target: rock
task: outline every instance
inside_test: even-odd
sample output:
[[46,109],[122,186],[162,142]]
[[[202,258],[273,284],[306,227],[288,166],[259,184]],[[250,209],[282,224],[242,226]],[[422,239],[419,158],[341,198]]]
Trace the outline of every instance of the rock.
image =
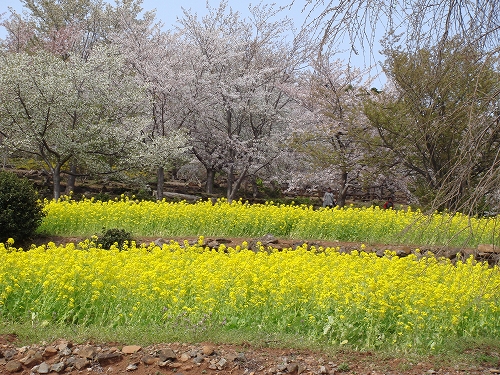
[[271,234],[267,234],[261,238],[253,239],[249,242],[249,244],[248,248],[253,251],[256,252],[260,251],[260,246],[258,245],[259,243],[265,248],[272,244],[276,244],[279,242],[277,238]]
[[94,358],[97,352],[96,348],[92,346],[88,345],[79,350],[78,353],[78,355],[84,358],[90,359]]
[[405,257],[409,255],[410,254],[410,250],[406,249],[400,249],[396,250],[396,255],[401,258],[401,257]]
[[159,361],[164,362],[168,360],[176,360],[177,357],[176,356],[175,352],[170,348],[166,348],[161,350],[158,352]]
[[185,353],[183,353],[180,358],[181,363],[182,362],[185,362],[189,360],[191,358],[189,354]]
[[477,251],[480,253],[499,253],[500,251],[500,247],[489,244],[479,244],[477,247]]
[[49,364],[45,363],[47,362],[42,362],[38,367],[37,372],[40,374],[45,374],[49,373],[51,369],[50,368]]
[[137,345],[127,345],[129,346],[124,346],[121,351],[125,354],[132,354],[136,353],[142,349],[142,347]]
[[77,358],[74,362],[74,367],[78,370],[84,369],[85,368],[89,366],[90,364],[89,360],[85,358]]
[[274,374],[278,372],[278,369],[275,367],[271,367],[266,371],[270,374]]
[[162,248],[164,244],[168,243],[164,240],[165,239],[159,238],[157,239],[153,242],[155,246]]
[[320,373],[318,374],[328,374],[328,371],[324,365],[321,365],[319,368],[318,372]]
[[43,357],[51,357],[57,354],[58,352],[58,351],[55,347],[51,346],[47,346],[44,350],[42,354]]
[[200,353],[196,355],[197,356],[193,358],[193,362],[196,364],[200,364],[200,363],[204,362],[204,358],[206,357]]
[[141,358],[141,360],[142,362],[147,365],[151,365],[155,364],[158,360],[159,359],[155,357],[150,355],[146,355]]
[[216,364],[216,366],[218,370],[222,370],[225,366],[227,364],[227,360],[225,358],[221,358]]
[[30,368],[41,363],[43,361],[42,354],[42,353],[38,351],[34,352],[32,349],[27,352],[27,356],[20,360],[21,363]]
[[16,349],[8,349],[4,351],[3,354],[4,357],[7,361],[11,359],[18,354]]
[[11,360],[6,363],[5,368],[9,373],[13,373],[18,372],[22,370],[22,365],[20,361],[15,360]]
[[67,342],[66,341],[59,343],[56,347],[56,348],[59,352],[64,351],[67,349],[71,349],[72,345],[70,342]]
[[263,244],[267,245],[271,244],[275,244],[278,243],[278,239],[273,235],[271,234],[267,234],[261,238],[260,239],[259,241]]
[[65,369],[65,365],[64,362],[53,363],[50,369],[50,371],[58,373],[63,371]]
[[71,357],[66,358],[64,362],[67,367],[74,366],[75,363],[77,359],[77,357],[73,356],[69,356]]
[[138,369],[138,368],[137,364],[133,363],[131,364],[130,364],[126,367],[126,371],[133,371]]
[[210,355],[214,354],[214,347],[209,345],[204,345],[202,348],[202,350],[203,354],[207,356],[212,356]]
[[219,242],[214,240],[215,241],[212,241],[208,242],[206,246],[211,247],[209,248],[217,249],[220,245],[220,243]]
[[59,355],[62,356],[68,356],[72,354],[72,352],[71,348],[66,346],[61,349],[59,349]]
[[96,359],[100,364],[102,366],[108,365],[114,363],[121,361],[122,357],[122,354],[118,352],[114,352],[110,353],[102,353],[98,354]]
[[282,372],[286,370],[287,369],[287,365],[285,364],[280,364],[276,366],[276,368],[278,372]]
[[290,373],[294,372],[298,370],[298,364],[294,362],[290,362],[292,363],[288,363],[286,366],[287,371]]

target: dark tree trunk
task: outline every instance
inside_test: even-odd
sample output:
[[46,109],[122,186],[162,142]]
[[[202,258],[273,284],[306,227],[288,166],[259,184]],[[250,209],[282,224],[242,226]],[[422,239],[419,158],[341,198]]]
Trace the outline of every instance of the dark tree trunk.
[[164,187],[164,169],[163,167],[159,167],[157,171],[157,184],[156,195],[156,199],[159,200],[163,199]]
[[346,198],[348,190],[348,186],[349,186],[347,182],[348,174],[346,171],[343,171],[341,177],[341,183],[340,188],[337,199],[337,204],[340,208],[345,206]]
[[232,191],[234,179],[234,169],[232,165],[229,169],[227,176],[226,196],[230,204],[231,200],[232,195]]
[[213,194],[214,188],[215,172],[216,174],[215,170],[210,168],[206,168],[207,177],[206,186],[206,193],[211,194]]
[[60,165],[58,164],[52,169],[53,187],[53,196],[55,200],[59,200],[61,192],[60,183],[61,179],[60,172]]
[[67,178],[67,183],[66,187],[65,194],[68,195],[72,192],[74,192],[76,180],[76,163],[72,162],[70,165],[70,171]]
[[234,174],[232,169],[231,168],[232,179],[231,177],[232,183],[230,186],[228,183],[228,194],[227,198],[229,203],[230,203],[236,198],[236,194],[239,190],[243,181],[246,176],[246,175],[248,168],[246,168],[241,174],[238,179],[234,183]]

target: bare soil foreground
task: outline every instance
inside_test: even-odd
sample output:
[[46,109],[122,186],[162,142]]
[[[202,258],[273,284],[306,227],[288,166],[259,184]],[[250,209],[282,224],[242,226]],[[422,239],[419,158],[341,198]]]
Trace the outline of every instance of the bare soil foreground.
[[[117,342],[100,343],[96,342],[73,343],[63,338],[47,343],[22,344],[15,333],[0,332],[0,374],[89,374],[182,375],[202,374],[215,375],[303,374],[412,375],[457,375],[500,374],[500,354],[497,349],[486,346],[464,351],[463,356],[454,356],[454,360],[445,360],[431,356],[418,358],[386,355],[370,352],[335,351],[330,352],[288,348],[280,348],[278,343],[263,343],[258,346],[248,343],[237,345],[204,342],[200,343],[163,343],[142,347],[132,342],[123,343]],[[308,241],[308,246],[334,246],[343,251],[359,249],[361,244],[327,241]],[[391,250],[407,254],[416,248],[411,246],[393,246],[365,244],[365,250],[374,251]],[[233,247],[245,241],[249,243],[256,240],[237,238],[228,239],[206,238],[206,243],[211,246],[220,243]],[[31,242],[35,244],[79,242],[82,238],[41,237]],[[142,238],[135,240],[138,244],[151,242],[164,243],[174,240],[180,242],[197,240],[192,238]],[[293,248],[305,242],[287,239],[272,239],[272,246],[279,248]],[[465,249],[447,249],[449,253]],[[29,244],[23,244],[24,248],[29,248]],[[437,249],[424,248],[423,251]]]
[[[12,334],[0,335],[0,374],[96,374],[118,374],[151,375],[174,374],[178,375],[205,374],[221,375],[294,374],[362,374],[368,375],[397,374],[409,375],[494,374],[500,373],[499,363],[454,363],[443,363],[430,357],[423,360],[412,360],[408,358],[386,356],[369,352],[338,352],[334,354],[300,349],[281,349],[262,347],[255,347],[249,344],[233,345],[206,343],[187,344],[177,343],[160,343],[146,347],[142,347],[133,343],[98,343],[92,342],[76,344],[61,339],[51,343],[35,344],[27,346],[16,345],[17,337]],[[493,358],[487,347],[483,353],[475,353],[476,357]]]

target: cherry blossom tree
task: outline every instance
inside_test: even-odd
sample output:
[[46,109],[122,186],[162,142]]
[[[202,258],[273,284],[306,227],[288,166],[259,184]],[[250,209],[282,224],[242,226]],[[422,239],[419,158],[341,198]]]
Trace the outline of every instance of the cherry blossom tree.
[[[74,0],[62,2],[33,0],[23,0],[24,10],[21,16],[12,9],[10,18],[1,22],[7,31],[7,38],[1,43],[5,53],[16,53],[25,52],[31,54],[36,54],[40,52],[47,52],[65,61],[71,60],[68,65],[85,64],[92,54],[94,49],[106,44],[110,45],[110,35],[117,33],[122,25],[121,18],[126,17],[138,23],[138,15],[142,10],[140,1],[118,1],[114,7],[107,3],[99,0]],[[99,171],[98,165],[92,166],[85,166],[85,159],[81,157],[77,159],[72,156],[64,166],[63,170],[68,176],[66,192],[73,190],[78,167],[82,170]],[[120,164],[119,155],[115,155],[116,163]],[[128,129],[124,135],[124,139],[127,139]],[[109,173],[109,168],[105,168],[105,173]],[[116,56],[116,51],[111,54]],[[120,167],[125,167],[122,162]]]
[[187,158],[186,152],[189,146],[185,131],[182,126],[190,110],[182,98],[188,96],[183,94],[186,69],[184,60],[187,52],[183,48],[178,34],[162,31],[162,24],[156,21],[155,12],[146,12],[140,22],[136,22],[134,15],[124,14],[120,17],[122,24],[119,31],[112,36],[113,43],[119,46],[121,51],[126,57],[128,66],[147,89],[149,116],[150,120],[142,130],[143,142],[139,150],[130,161],[150,170],[156,170],[157,178],[157,185],[156,189],[157,199],[163,199],[165,171],[184,162]]
[[305,59],[305,40],[301,34],[291,41],[287,39],[287,32],[294,29],[288,20],[271,21],[276,14],[272,7],[253,7],[250,19],[242,19],[238,13],[228,9],[224,0],[217,9],[208,7],[208,15],[201,20],[186,11],[179,28],[190,59],[186,64],[191,72],[191,79],[183,83],[190,88],[188,92],[191,103],[192,115],[186,124],[191,138],[192,151],[207,171],[207,192],[212,192],[215,173],[223,171],[227,177],[227,198],[232,201],[245,177],[254,175],[277,157],[281,151],[278,146],[287,132],[287,128],[291,113],[289,109],[294,101],[286,92],[285,87],[295,84],[295,73],[303,66]]
[[37,156],[44,161],[53,180],[53,198],[58,199],[60,195],[60,176],[62,167],[73,158],[95,169],[105,169],[109,171],[113,168],[113,163],[109,163],[110,158],[116,158],[138,138],[136,123],[143,123],[143,109],[145,101],[144,90],[133,77],[124,70],[124,60],[115,48],[104,47],[94,48],[86,60],[76,56],[64,60],[46,51],[40,51],[33,53],[9,53],[1,55],[2,65],[0,72],[0,132],[4,137],[4,142],[10,150]]
[[293,133],[292,146],[296,151],[303,155],[308,166],[308,182],[323,188],[327,186],[334,187],[337,193],[337,202],[339,206],[344,206],[349,188],[358,187],[361,175],[366,169],[365,157],[367,152],[357,143],[356,134],[359,130],[359,118],[355,116],[357,107],[368,90],[369,82],[365,82],[363,72],[359,69],[351,68],[342,61],[323,55],[312,64],[312,70],[303,75],[296,95],[300,100],[304,110],[309,112],[310,120],[304,125],[295,128]]

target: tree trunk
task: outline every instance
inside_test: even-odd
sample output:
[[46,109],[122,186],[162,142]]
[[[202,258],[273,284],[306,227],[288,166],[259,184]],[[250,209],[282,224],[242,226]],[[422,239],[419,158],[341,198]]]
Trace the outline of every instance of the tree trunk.
[[232,199],[232,190],[234,178],[234,167],[230,165],[227,177],[226,196],[228,200],[229,203],[231,203]]
[[159,167],[157,171],[157,184],[156,195],[156,199],[159,200],[163,199],[164,185],[164,169],[163,167]]
[[[228,202],[230,203],[235,199],[236,195],[236,194],[240,188],[242,182],[246,176],[246,175],[248,168],[245,168],[245,169],[241,174],[234,184],[231,184],[231,188],[230,192],[228,189]],[[234,172],[233,174],[232,172],[233,176],[232,180],[234,181]]]
[[70,171],[67,178],[67,183],[65,193],[67,195],[74,191],[76,180],[76,164],[77,163],[73,162],[70,165]]
[[206,168],[207,177],[206,186],[206,193],[211,194],[213,194],[214,186],[215,174],[215,170],[211,168]]
[[341,184],[339,192],[337,199],[337,205],[340,207],[344,207],[345,205],[348,188],[349,186],[347,182],[348,174],[346,171],[343,171],[341,175]]
[[57,201],[60,197],[61,190],[60,187],[60,165],[58,164],[53,168],[52,168],[53,188],[53,195],[55,200]]

